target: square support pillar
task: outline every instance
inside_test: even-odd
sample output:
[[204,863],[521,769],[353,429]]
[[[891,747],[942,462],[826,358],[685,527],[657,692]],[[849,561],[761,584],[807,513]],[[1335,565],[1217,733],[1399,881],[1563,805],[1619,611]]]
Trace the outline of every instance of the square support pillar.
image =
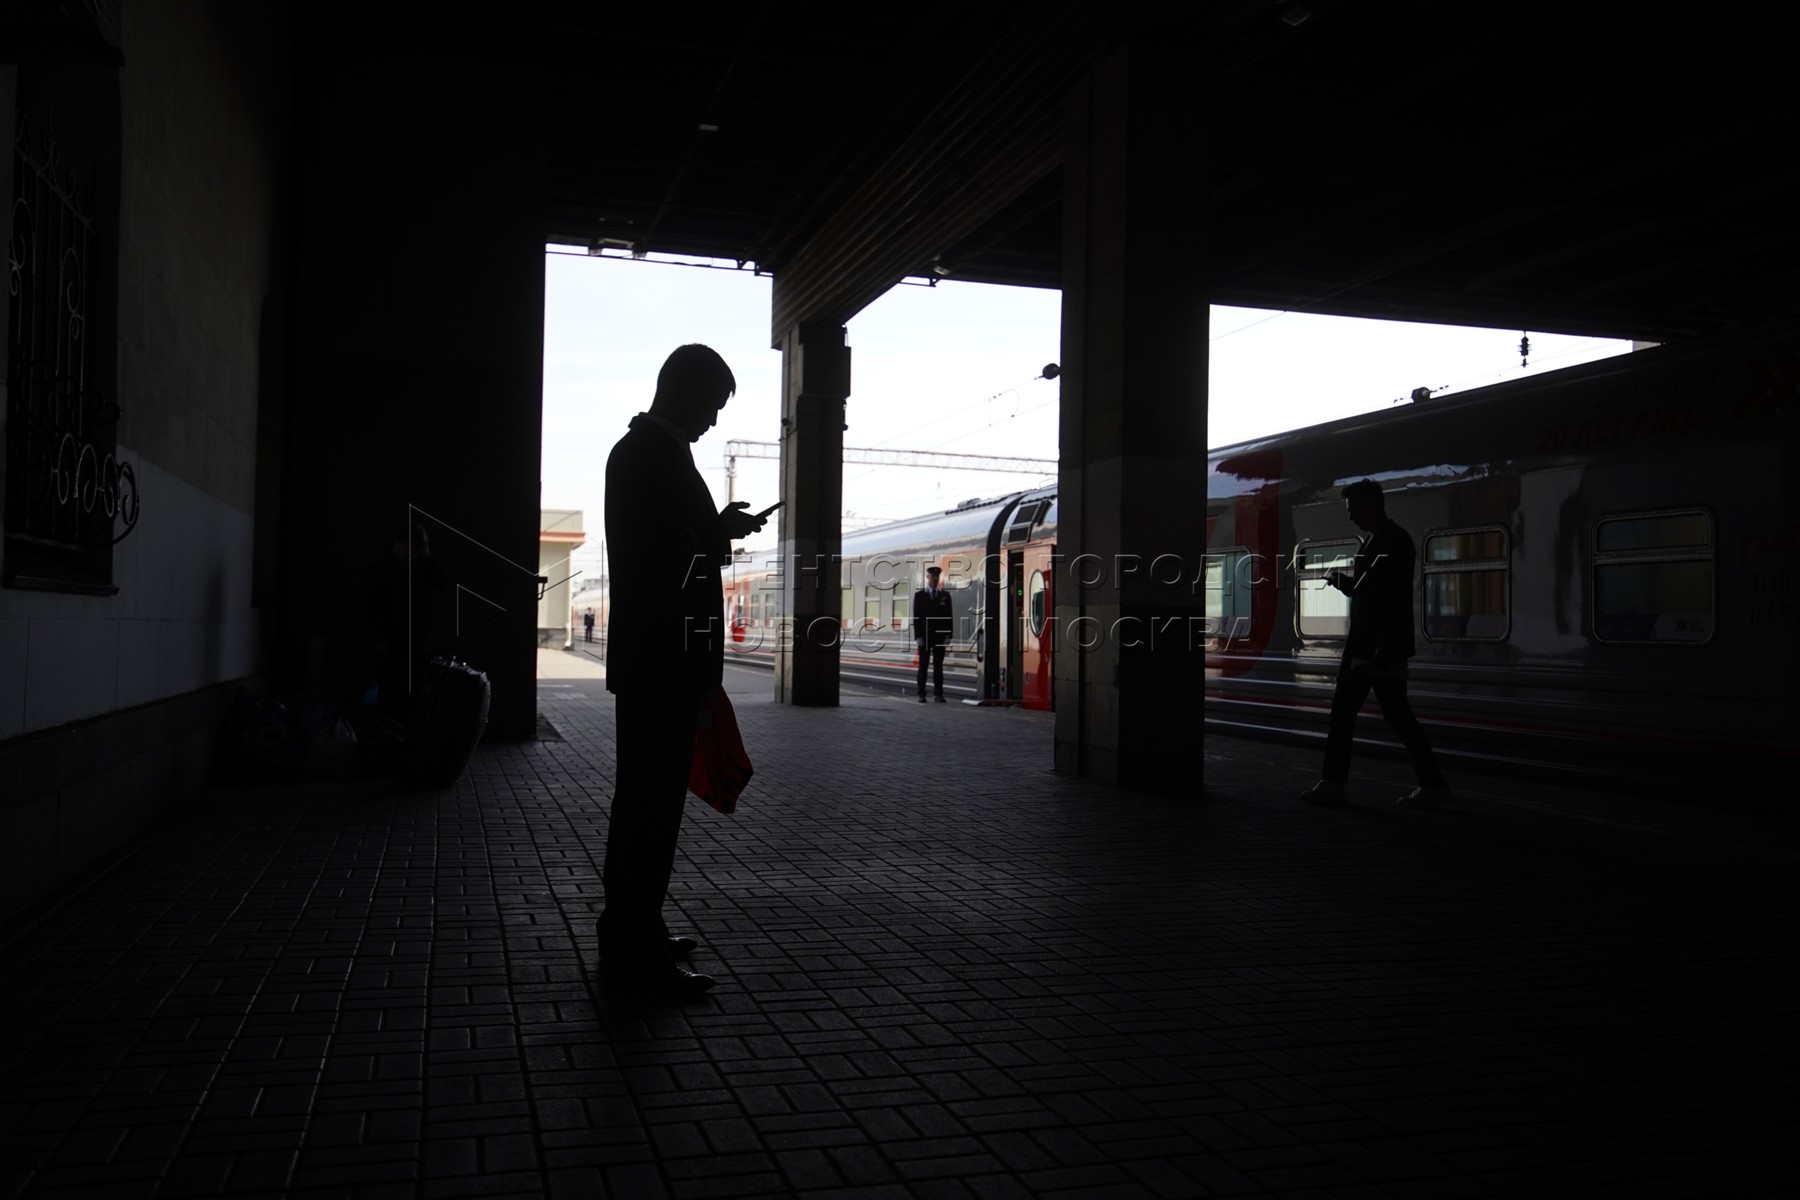
[[1208,298],[1203,289],[1208,200],[1203,114],[1184,67],[1159,47],[1136,42],[1098,62],[1070,94],[1064,172],[1063,384],[1061,405],[1057,619],[1055,763],[1058,771],[1134,787],[1197,789],[1202,725]]
[[846,402],[850,389],[850,353],[842,325],[802,323],[781,338],[784,381],[781,466],[783,507],[779,511],[782,611],[776,654],[775,687],[778,702],[812,706],[836,706],[839,700],[839,649],[841,641],[841,529],[843,438]]

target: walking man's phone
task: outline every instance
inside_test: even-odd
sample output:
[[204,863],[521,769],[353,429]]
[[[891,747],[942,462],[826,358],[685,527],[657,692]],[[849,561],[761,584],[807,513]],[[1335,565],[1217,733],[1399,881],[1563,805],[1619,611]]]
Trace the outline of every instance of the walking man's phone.
[[784,501],[778,501],[754,515],[759,519],[764,519],[784,504]]

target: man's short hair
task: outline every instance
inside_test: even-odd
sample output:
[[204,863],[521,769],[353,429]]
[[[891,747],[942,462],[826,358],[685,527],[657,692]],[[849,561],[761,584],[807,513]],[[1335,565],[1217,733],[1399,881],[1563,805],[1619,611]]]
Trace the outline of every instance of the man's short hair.
[[659,371],[654,401],[666,397],[709,395],[722,390],[728,397],[735,394],[736,384],[734,375],[721,356],[711,348],[702,344],[695,343],[679,346],[670,354]]
[[1347,501],[1380,513],[1385,513],[1385,497],[1380,485],[1374,481],[1366,478],[1354,482],[1344,487],[1341,492],[1342,497]]

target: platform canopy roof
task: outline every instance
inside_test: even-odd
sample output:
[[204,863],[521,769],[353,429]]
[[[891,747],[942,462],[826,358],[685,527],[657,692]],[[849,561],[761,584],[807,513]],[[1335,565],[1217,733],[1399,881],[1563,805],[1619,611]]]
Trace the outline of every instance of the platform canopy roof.
[[[1047,143],[1049,162],[1023,161],[1015,196],[911,273],[1034,286],[1059,285],[1062,95],[1093,58],[1133,36],[1170,48],[1189,106],[1170,110],[1156,152],[1193,160],[1193,224],[1161,236],[1206,239],[1215,303],[1664,339],[1751,322],[1792,306],[1800,273],[1800,136],[1791,18],[1778,12],[1683,5],[1285,1],[1222,3],[971,4],[927,0],[889,7],[789,3],[735,6],[702,20],[671,7],[619,21],[606,6],[562,5],[552,13],[549,233],[554,241],[738,259],[777,271],[882,165],[918,152],[909,140],[922,125],[955,130],[999,108],[1022,143]],[[955,177],[924,180],[910,203],[955,199]]]
[[[1669,340],[1791,311],[1800,277],[1800,91],[1794,6],[1538,2],[1527,0],[1090,0],[1086,3],[938,0],[876,5],[800,0],[722,5],[617,5],[567,0],[471,5],[315,0],[291,10],[311,36],[378,38],[400,49],[448,52],[547,89],[547,240],[619,253],[641,250],[735,260],[783,274],[828,230],[829,264],[877,247],[856,270],[982,281],[1052,287],[1062,279],[1061,161],[1064,96],[1094,60],[1126,42],[1159,49],[1178,85],[1149,151],[1192,161],[1192,221],[1156,236],[1206,242],[1207,292],[1215,303]],[[71,6],[32,0],[32,19],[7,18],[8,37],[45,40],[70,13],[112,12],[110,1]],[[815,264],[814,292],[838,286]]]

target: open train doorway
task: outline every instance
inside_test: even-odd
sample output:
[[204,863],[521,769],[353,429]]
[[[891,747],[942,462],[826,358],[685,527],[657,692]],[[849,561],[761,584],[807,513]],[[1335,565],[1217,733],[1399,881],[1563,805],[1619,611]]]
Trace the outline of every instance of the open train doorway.
[[1023,550],[1008,550],[1006,569],[1007,607],[1004,644],[1005,652],[1002,692],[1005,699],[1014,702],[1023,700],[1022,684],[1023,672],[1024,599]]

